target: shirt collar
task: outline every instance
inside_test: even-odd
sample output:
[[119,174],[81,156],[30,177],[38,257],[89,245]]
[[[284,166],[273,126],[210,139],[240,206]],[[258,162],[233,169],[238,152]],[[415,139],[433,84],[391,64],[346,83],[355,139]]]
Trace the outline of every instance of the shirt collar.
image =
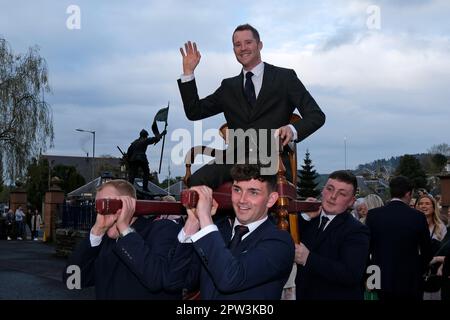
[[329,219],[330,223],[337,215],[327,214],[325,213],[323,209],[322,210],[320,216],[320,221],[322,216],[325,216]]
[[248,73],[250,71],[254,74],[254,76],[258,77],[263,73],[264,69],[264,62],[261,61],[261,62],[252,69],[251,70],[247,71],[246,72],[243,68],[243,73],[245,79],[246,73]]
[[[244,237],[252,232],[269,218],[266,215],[265,217],[261,219],[246,225],[249,229],[249,231]],[[239,219],[235,218],[234,223],[232,229],[232,235],[234,235],[234,232],[235,226],[239,225],[243,225],[237,220]]]

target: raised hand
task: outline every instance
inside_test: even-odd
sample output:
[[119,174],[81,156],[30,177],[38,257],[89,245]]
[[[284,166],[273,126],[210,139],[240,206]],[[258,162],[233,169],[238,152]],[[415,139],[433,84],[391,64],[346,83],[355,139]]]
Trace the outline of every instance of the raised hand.
[[201,58],[201,55],[197,48],[197,46],[195,42],[188,41],[188,42],[184,44],[184,51],[182,47],[181,49],[180,47],[180,52],[182,56],[183,67],[183,71],[184,75],[189,75],[193,74],[196,67],[199,63]]
[[95,235],[100,236],[104,234],[117,220],[119,213],[117,212],[114,214],[109,214],[105,215],[101,214],[97,214],[95,223],[91,230],[91,232]]

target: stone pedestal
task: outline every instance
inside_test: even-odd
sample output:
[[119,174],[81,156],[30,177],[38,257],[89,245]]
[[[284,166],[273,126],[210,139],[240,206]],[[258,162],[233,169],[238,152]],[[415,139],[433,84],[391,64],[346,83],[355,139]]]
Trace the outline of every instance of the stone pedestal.
[[58,206],[61,206],[64,202],[64,192],[60,190],[52,190],[52,189],[45,193],[44,214],[44,222],[45,226],[44,230],[45,234],[45,240],[48,241],[55,239],[55,225]]

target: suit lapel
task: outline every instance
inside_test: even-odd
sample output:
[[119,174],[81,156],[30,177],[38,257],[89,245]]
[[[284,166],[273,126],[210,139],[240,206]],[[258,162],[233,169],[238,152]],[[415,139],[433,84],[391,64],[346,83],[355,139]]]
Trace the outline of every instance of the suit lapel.
[[232,85],[232,90],[235,96],[235,97],[239,104],[239,109],[244,111],[247,119],[248,120],[250,119],[251,111],[251,107],[247,101],[245,95],[244,96],[243,81],[243,73],[241,70],[241,73],[237,76],[233,78]]
[[[345,212],[345,213],[338,214],[329,224],[325,229],[325,230],[321,232],[317,232],[317,234],[316,240],[314,244],[314,248],[318,248],[323,241],[332,230],[339,228],[348,218],[349,213]],[[317,227],[317,231],[318,231],[318,225]]]
[[258,227],[239,243],[237,247],[233,250],[233,252],[238,254],[244,251],[242,250],[248,248],[251,244],[255,243],[261,236],[263,234],[267,231],[266,230],[272,226],[272,222],[268,219]]
[[264,71],[262,85],[261,89],[257,98],[255,107],[251,109],[250,118],[257,118],[261,113],[265,112],[265,108],[271,107],[264,103],[265,99],[270,93],[270,89],[272,88],[276,72],[274,67],[270,64],[264,63]]

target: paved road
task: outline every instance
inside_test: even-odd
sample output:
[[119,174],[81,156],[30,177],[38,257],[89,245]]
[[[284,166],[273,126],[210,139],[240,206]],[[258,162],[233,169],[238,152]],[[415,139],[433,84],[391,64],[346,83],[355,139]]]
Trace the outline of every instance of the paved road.
[[55,250],[52,245],[38,241],[12,241],[0,240],[0,299],[29,300],[68,300],[72,299],[77,300],[83,299],[90,300],[95,298],[95,294],[93,288],[89,288],[80,290],[68,290],[61,279],[63,269],[66,263],[66,259],[54,256]]

